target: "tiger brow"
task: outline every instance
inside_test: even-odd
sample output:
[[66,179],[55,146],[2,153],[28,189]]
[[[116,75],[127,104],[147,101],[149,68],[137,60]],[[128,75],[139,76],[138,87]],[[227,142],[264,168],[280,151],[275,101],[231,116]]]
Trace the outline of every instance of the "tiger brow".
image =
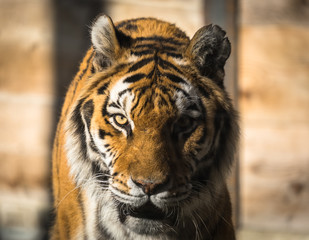
[[142,60],[135,63],[129,68],[128,72],[132,72],[137,70],[141,68],[146,65],[152,61],[153,61],[153,58],[144,58],[146,59],[142,59]]
[[143,37],[138,37],[134,39],[137,41],[152,41],[165,43],[169,43],[174,45],[179,46],[183,45],[183,43],[179,41],[174,38],[169,38],[171,37],[166,38],[166,37],[159,36],[153,35],[155,36]]
[[133,75],[126,78],[123,82],[126,83],[133,83],[138,81],[144,78],[146,75],[141,73],[140,73]]
[[109,103],[109,107],[112,107],[120,109],[120,106],[115,103],[111,103],[110,105]]
[[168,46],[164,45],[162,47],[158,47],[155,42],[151,43],[145,44],[141,44],[134,46],[135,49],[146,48],[155,50],[156,49],[162,51],[177,51],[177,47],[172,46]]
[[164,60],[161,58],[160,57],[158,63],[162,68],[166,69],[164,68],[170,68],[177,72],[181,74],[183,74],[183,72],[177,67],[173,64],[169,62]]
[[176,75],[169,73],[164,74],[165,77],[171,81],[177,83],[181,83],[187,85],[189,84],[182,78]]

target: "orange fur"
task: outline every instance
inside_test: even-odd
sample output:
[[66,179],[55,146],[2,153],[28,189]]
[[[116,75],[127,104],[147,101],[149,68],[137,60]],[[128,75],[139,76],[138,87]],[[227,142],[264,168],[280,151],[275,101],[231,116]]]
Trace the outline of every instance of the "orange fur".
[[[79,71],[72,82],[66,96],[54,143],[53,160],[53,179],[54,205],[56,213],[55,223],[52,232],[52,239],[91,239],[92,235],[99,239],[110,239],[110,235],[136,239],[176,239],[190,239],[195,238],[219,240],[235,240],[231,217],[231,207],[229,197],[224,180],[231,161],[237,139],[237,124],[234,110],[222,85],[224,72],[223,67],[229,53],[229,44],[220,28],[211,28],[201,29],[191,41],[183,32],[173,25],[162,21],[150,18],[130,20],[118,23],[115,28],[110,18],[100,17],[94,25],[92,35],[93,46],[89,50],[80,66]],[[119,233],[101,226],[107,223],[95,218],[94,231],[89,231],[89,222],[93,220],[91,206],[96,203],[96,217],[101,216],[103,220],[109,217],[100,215],[101,210],[116,199],[112,198],[103,203],[103,199],[111,195],[111,186],[120,194],[131,196],[139,191],[149,195],[162,188],[170,199],[189,192],[180,189],[189,187],[191,178],[201,179],[203,186],[199,191],[204,195],[210,194],[211,199],[199,199],[199,193],[189,200],[176,200],[183,209],[184,219],[177,219],[188,227],[158,225],[160,235],[154,234],[151,226],[145,230],[134,225],[135,218],[128,214],[130,222],[121,223],[121,216],[114,224],[128,224],[124,229],[137,229]],[[204,156],[209,158],[208,162],[213,161],[211,167],[197,159],[201,143],[211,150]],[[113,114],[108,111],[116,111],[128,120],[126,126],[117,125]],[[198,105],[198,116],[194,117],[185,115],[191,105]],[[183,129],[190,129],[190,136],[175,140]],[[212,64],[207,71],[201,61],[210,57],[207,64]],[[208,38],[205,46],[201,46],[202,40]],[[221,48],[217,54],[222,54],[216,58],[216,48]],[[204,50],[210,49],[204,56],[200,56]],[[157,212],[156,208],[151,207],[150,213]],[[219,41],[213,50],[212,42]],[[208,169],[202,173],[197,169],[202,168]],[[111,100],[119,94],[118,101]],[[192,215],[197,221],[188,220]],[[168,231],[173,227],[176,234]],[[108,181],[109,190],[105,190]],[[131,107],[128,114],[127,106]]]

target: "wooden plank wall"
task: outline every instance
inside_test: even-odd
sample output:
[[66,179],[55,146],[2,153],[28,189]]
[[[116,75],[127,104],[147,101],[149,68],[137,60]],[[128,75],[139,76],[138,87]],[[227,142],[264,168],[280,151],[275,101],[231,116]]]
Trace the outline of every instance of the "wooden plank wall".
[[240,0],[240,14],[239,31],[240,35],[239,52],[239,99],[242,124],[242,141],[240,154],[241,158],[241,173],[240,177],[241,195],[241,221],[244,227],[251,228],[269,230],[308,232],[309,228],[309,107],[309,8],[308,1],[293,1],[271,0],[266,1],[254,0]]

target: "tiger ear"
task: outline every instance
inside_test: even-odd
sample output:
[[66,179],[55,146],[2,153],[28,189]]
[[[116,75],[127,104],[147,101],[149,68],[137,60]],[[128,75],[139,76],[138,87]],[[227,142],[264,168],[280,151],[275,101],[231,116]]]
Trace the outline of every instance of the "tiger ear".
[[120,46],[119,42],[117,38],[117,31],[115,27],[111,18],[105,15],[101,15],[103,16],[98,17],[94,23],[91,29],[91,39],[94,49],[96,53],[93,64],[97,72],[111,65],[115,61],[117,54],[120,50]]
[[196,66],[202,75],[208,77],[216,82],[219,86],[223,87],[224,70],[224,66],[226,61],[230,55],[231,49],[230,43],[227,37],[225,37],[226,33],[219,26],[210,24],[199,29],[195,34],[190,42],[188,47],[186,51],[186,56],[190,58]]

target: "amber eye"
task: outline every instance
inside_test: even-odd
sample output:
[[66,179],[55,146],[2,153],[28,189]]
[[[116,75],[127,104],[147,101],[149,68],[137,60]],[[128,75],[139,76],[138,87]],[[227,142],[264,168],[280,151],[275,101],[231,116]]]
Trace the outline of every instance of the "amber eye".
[[116,124],[122,127],[128,124],[128,119],[124,116],[120,114],[116,114],[115,116],[114,114],[114,120]]
[[175,123],[173,128],[173,132],[175,133],[186,132],[190,132],[195,127],[195,123],[194,119],[188,116],[181,116]]

